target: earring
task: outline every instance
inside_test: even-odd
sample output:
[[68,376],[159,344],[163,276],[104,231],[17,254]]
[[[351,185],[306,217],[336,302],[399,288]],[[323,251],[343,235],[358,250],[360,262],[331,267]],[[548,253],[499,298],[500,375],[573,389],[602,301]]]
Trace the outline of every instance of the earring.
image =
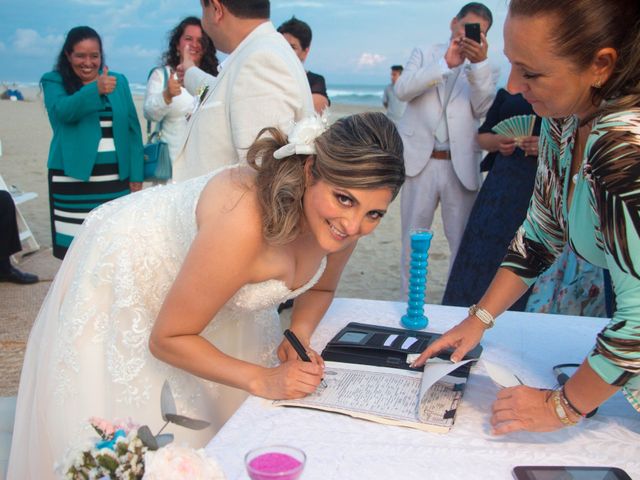
[[595,81],[595,83],[591,86],[596,89],[600,89],[602,87],[602,83],[600,79],[599,79]]

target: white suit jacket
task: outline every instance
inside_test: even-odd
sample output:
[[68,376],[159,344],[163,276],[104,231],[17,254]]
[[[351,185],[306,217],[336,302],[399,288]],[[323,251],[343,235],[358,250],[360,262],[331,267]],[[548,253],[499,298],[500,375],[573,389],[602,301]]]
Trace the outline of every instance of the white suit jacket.
[[260,130],[265,127],[279,127],[286,132],[293,122],[310,115],[314,110],[308,81],[302,65],[290,46],[270,22],[265,22],[251,32],[224,61],[217,77],[209,75],[195,67],[188,69],[185,75],[185,87],[191,92],[201,92],[206,84],[208,89],[191,117],[186,133],[183,146],[173,165],[173,181],[181,181],[210,172],[219,167],[246,161],[247,149],[254,141]]
[[[434,133],[442,115],[445,87],[440,60],[444,57],[447,47],[442,45],[423,49],[414,49],[402,74],[395,84],[396,95],[402,100],[408,102],[405,112],[398,125],[404,145],[405,168],[407,176],[416,176],[425,168],[434,149],[435,140]],[[479,189],[481,182],[479,166],[481,159],[481,150],[475,139],[480,119],[484,117],[492,103],[496,93],[496,75],[488,61],[475,66],[467,62],[459,67],[460,71],[451,92],[446,112],[450,147],[454,171],[465,188],[474,191]]]

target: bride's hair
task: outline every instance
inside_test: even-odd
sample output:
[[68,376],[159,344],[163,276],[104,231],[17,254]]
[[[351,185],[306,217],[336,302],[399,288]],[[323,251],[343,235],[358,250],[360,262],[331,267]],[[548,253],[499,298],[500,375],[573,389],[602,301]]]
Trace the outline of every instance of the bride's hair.
[[[316,152],[310,171],[314,181],[321,180],[338,187],[365,189],[390,188],[394,199],[405,179],[402,141],[393,123],[382,113],[367,112],[339,119],[314,141]],[[263,128],[247,154],[247,163],[257,171],[256,188],[262,211],[264,236],[271,244],[286,244],[298,235],[303,214],[302,200],[305,192],[305,179],[304,164],[309,155],[294,155],[280,159],[273,158],[274,151],[287,144],[287,137],[278,128]]]

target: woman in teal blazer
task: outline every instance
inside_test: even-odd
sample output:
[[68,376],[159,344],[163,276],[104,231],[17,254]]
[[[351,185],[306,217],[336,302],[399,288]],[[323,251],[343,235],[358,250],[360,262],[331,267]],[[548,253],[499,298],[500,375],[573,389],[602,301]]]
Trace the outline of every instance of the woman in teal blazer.
[[46,73],[41,80],[47,112],[53,133],[48,160],[48,174],[52,237],[54,256],[63,258],[74,236],[87,213],[101,204],[140,189],[143,181],[143,146],[139,122],[127,80],[123,75],[112,72],[105,66],[101,38],[95,30],[83,26],[74,28],[68,33],[54,71]]

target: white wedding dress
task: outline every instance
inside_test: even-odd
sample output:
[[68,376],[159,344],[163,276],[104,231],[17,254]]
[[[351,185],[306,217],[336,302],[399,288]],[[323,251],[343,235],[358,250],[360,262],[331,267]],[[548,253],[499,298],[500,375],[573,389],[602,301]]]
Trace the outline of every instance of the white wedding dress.
[[[245,392],[201,379],[158,360],[149,353],[148,340],[152,326],[166,294],[175,278],[197,230],[195,210],[202,189],[214,173],[177,184],[152,188],[106,204],[91,214],[67,255],[50,289],[30,334],[20,384],[8,475],[8,480],[54,479],[54,463],[63,461],[67,450],[95,435],[88,422],[92,416],[113,420],[130,418],[134,423],[148,425],[155,434],[163,426],[160,409],[160,392],[166,378],[170,382],[179,414],[210,421],[212,426],[198,432],[170,424],[164,431],[176,434],[176,440],[197,447],[204,446],[247,396]],[[276,349],[283,338],[276,309],[278,304],[303,292],[317,282],[326,264],[324,260],[313,279],[299,290],[291,291],[279,279],[246,285],[233,296],[201,334],[223,352],[247,361],[267,365],[277,363]]]

